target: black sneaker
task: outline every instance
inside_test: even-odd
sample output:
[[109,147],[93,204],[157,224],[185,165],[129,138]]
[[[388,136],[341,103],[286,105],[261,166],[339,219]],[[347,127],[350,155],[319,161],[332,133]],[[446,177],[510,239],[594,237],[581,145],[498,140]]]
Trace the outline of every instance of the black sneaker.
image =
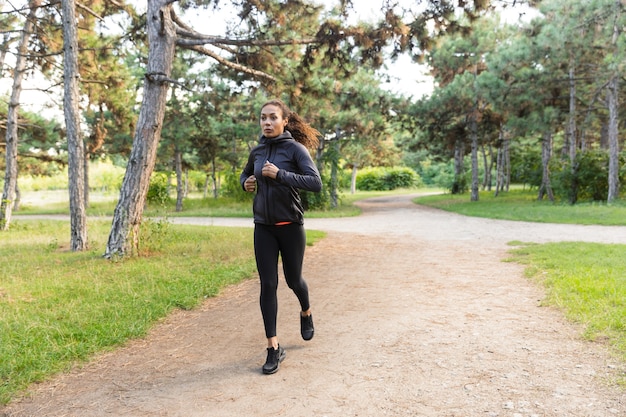
[[302,316],[300,313],[301,334],[302,338],[307,341],[312,339],[314,335],[314,327],[313,323],[312,314],[308,316]]
[[278,349],[271,348],[267,348],[267,357],[266,362],[263,366],[262,370],[264,374],[272,374],[278,371],[280,362],[284,360],[286,355],[285,351],[279,344]]

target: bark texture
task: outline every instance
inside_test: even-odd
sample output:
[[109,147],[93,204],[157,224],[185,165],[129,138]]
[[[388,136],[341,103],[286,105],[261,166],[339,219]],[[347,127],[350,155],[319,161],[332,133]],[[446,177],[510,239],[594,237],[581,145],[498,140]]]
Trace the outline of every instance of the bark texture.
[[[619,154],[618,131],[619,95],[619,72],[615,70],[608,84],[607,101],[609,112],[608,135],[609,149],[608,200],[609,204],[619,197]],[[612,45],[615,51],[614,53],[617,57],[617,44],[620,33],[620,29],[618,23],[621,12],[620,0],[615,0],[615,18],[613,26]]]
[[126,255],[137,249],[139,244],[139,230],[151,175],[155,164],[157,148],[161,133],[169,85],[168,84],[174,58],[176,35],[171,16],[172,2],[161,0],[149,0],[147,12],[147,29],[149,44],[149,55],[143,90],[143,99],[128,166],[123,181],[119,200],[115,210],[105,254],[106,258]]
[[17,163],[18,157],[18,120],[20,100],[22,89],[22,83],[26,70],[28,47],[29,39],[33,31],[34,23],[36,20],[36,13],[41,4],[41,0],[33,0],[29,2],[30,11],[24,25],[23,31],[19,42],[14,74],[12,91],[8,107],[6,131],[6,150],[5,157],[6,163],[3,194],[0,203],[0,230],[8,230],[10,225],[14,201],[16,197],[18,167]]
[[70,220],[71,237],[70,244],[70,250],[75,251],[86,250],[88,246],[85,201],[85,149],[81,134],[79,116],[80,112],[79,105],[79,80],[80,76],[78,68],[78,38],[74,0],[62,0],[64,48],[64,112],[68,145],[68,161]]
[[619,110],[618,101],[618,96],[619,92],[618,85],[618,76],[615,76],[610,80],[608,88],[607,99],[609,110],[608,136],[609,144],[609,162],[608,185],[608,203],[612,202],[619,197],[619,154],[618,131],[618,114]]

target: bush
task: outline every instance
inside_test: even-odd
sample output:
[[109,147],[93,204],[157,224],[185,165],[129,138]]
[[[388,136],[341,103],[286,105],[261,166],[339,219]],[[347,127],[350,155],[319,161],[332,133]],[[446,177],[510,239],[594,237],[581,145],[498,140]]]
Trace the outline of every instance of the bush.
[[244,191],[239,181],[240,176],[240,172],[231,171],[227,171],[225,175],[224,181],[222,182],[220,190],[220,194],[226,197],[229,197],[239,202],[251,201],[256,193],[251,193]]
[[450,183],[452,183],[454,175],[453,165],[452,161],[446,162],[435,162],[429,159],[427,159],[420,162],[419,163],[416,171],[426,186],[435,186],[443,188],[448,188]]
[[378,167],[374,168],[367,168],[362,170],[357,174],[356,185],[359,190],[368,191],[386,191],[401,188],[412,188],[421,186],[422,182],[420,177],[416,172],[409,168],[405,167],[395,167],[391,168]]
[[202,171],[190,170],[188,173],[188,186],[190,191],[204,191],[205,183],[207,179],[207,173]]
[[[607,150],[590,150],[592,151],[581,152],[577,155],[576,162],[576,169],[573,173],[569,161],[556,161],[550,166],[553,174],[552,183],[555,194],[559,197],[573,204],[580,200],[585,201],[605,201],[608,197],[608,174],[609,156]],[[626,180],[626,173],[623,169],[619,175],[619,180],[621,184]],[[623,166],[626,155],[622,154],[620,157],[620,166]]]
[[166,174],[162,173],[156,173],[151,176],[147,197],[147,201],[150,203],[155,203],[163,205],[167,202],[169,198],[168,189],[169,189],[168,182],[168,178]]
[[[325,210],[330,208],[330,199],[331,181],[330,177],[322,173],[322,181],[323,185],[321,191],[317,193],[301,190],[300,193],[302,203],[304,210]],[[340,183],[338,193],[341,188],[341,175],[339,181]]]
[[511,153],[511,182],[519,184],[529,185],[532,187],[538,187],[541,185],[542,177],[542,168],[541,149],[528,148],[518,149],[512,146]]

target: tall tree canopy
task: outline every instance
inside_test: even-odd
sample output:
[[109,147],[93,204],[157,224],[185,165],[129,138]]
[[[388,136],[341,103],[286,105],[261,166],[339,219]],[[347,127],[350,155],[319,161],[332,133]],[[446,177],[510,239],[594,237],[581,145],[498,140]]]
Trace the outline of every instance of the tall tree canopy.
[[[346,77],[357,70],[359,64],[382,65],[385,49],[389,44],[392,48],[392,55],[407,51],[419,58],[430,46],[432,37],[446,31],[467,30],[457,18],[456,12],[461,9],[472,19],[491,4],[487,0],[429,1],[419,10],[411,12],[391,3],[384,3],[382,10],[383,19],[374,24],[358,23],[354,25],[345,25],[345,19],[353,3],[342,0],[336,9],[327,15],[319,17],[323,7],[300,0],[272,1],[263,2],[251,1],[232,2],[238,8],[242,31],[234,31],[227,37],[204,34],[186,24],[176,12],[172,1],[150,0],[146,15],[149,52],[143,89],[143,99],[134,139],[134,143],[116,210],[105,254],[106,257],[122,256],[137,248],[139,241],[139,227],[162,128],[168,90],[171,84],[180,82],[172,78],[172,67],[177,47],[189,49],[214,59],[242,80],[255,78],[269,91],[279,91],[288,84],[294,97],[303,85],[298,79],[309,74],[318,62],[335,69],[338,75]],[[294,54],[296,66],[283,66],[278,58]],[[184,3],[183,8],[199,6],[218,6],[216,1]],[[276,47],[280,47],[281,55],[276,54]],[[226,55],[217,54],[216,49]]]

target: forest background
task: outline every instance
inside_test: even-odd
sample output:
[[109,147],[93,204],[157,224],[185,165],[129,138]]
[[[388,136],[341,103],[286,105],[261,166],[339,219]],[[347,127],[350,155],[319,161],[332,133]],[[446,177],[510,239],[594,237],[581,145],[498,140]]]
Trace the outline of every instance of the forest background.
[[[0,109],[6,116],[5,177],[0,219],[4,230],[9,228],[12,210],[19,208],[19,191],[34,177],[51,177],[67,168],[72,222],[71,248],[76,251],[88,247],[84,215],[91,189],[121,190],[106,255],[123,255],[132,250],[146,199],[169,197],[175,187],[177,212],[191,191],[242,199],[237,175],[248,150],[256,143],[258,106],[269,97],[280,96],[322,132],[323,139],[314,156],[327,185],[322,195],[304,195],[306,206],[336,208],[341,189],[386,189],[423,184],[445,188],[456,194],[469,191],[471,201],[478,201],[480,189],[500,193],[519,183],[538,189],[537,198],[574,204],[580,201],[616,202],[625,172],[620,140],[624,106],[619,94],[624,68],[624,1],[614,0],[575,2],[548,0],[540,2],[493,1],[381,3],[379,16],[369,11],[367,20],[359,20],[364,6],[358,2],[322,4],[299,2],[213,2],[148,3],[146,11],[118,2],[42,4],[36,1],[20,6],[3,2],[2,75],[14,81]],[[384,69],[394,66],[401,56],[426,66],[433,81],[433,92],[418,98],[384,86],[393,81]],[[20,92],[37,75],[39,89],[49,92],[53,103],[63,103],[64,122],[43,112],[21,111]],[[193,23],[223,15],[225,9],[236,13],[211,29],[225,27],[223,34],[204,35],[183,21],[187,15]],[[90,168],[96,162],[123,168],[125,176],[90,178]],[[160,22],[151,41],[150,15],[172,17]],[[172,24],[172,37],[163,36],[165,23]]]

